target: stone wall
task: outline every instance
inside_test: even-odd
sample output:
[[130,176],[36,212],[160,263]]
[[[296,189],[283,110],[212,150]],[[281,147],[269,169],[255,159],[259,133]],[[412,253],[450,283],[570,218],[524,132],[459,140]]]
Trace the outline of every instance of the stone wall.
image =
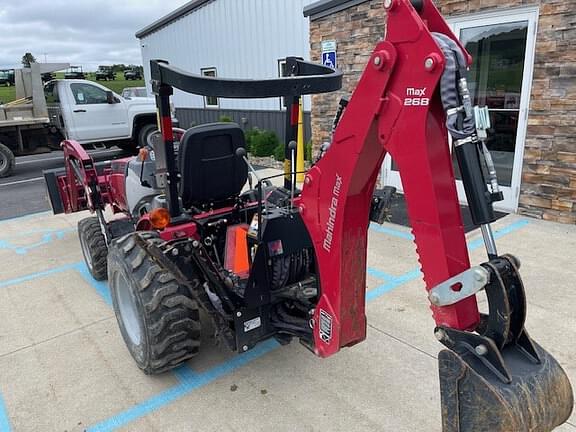
[[315,62],[321,62],[321,40],[337,40],[337,67],[344,72],[342,91],[312,96],[312,138],[314,146],[319,146],[323,142],[329,140],[332,121],[337,109],[339,100],[343,96],[349,97],[355,87],[376,43],[384,36],[384,21],[385,23],[383,0],[371,0],[332,15],[310,22],[311,61]]
[[[519,203],[519,213],[539,218],[567,223],[576,223],[576,108],[576,2],[572,0],[437,0],[436,3],[445,16],[454,16],[526,6],[539,6],[540,12],[536,44],[535,61]],[[313,98],[312,122],[314,144],[318,145],[329,138],[330,125],[340,97],[352,91],[375,44],[384,34],[385,14],[381,0],[370,0],[326,17],[311,21],[311,58],[320,62],[322,40],[336,40],[338,45],[338,65],[345,73],[343,92],[337,94],[320,95]]]

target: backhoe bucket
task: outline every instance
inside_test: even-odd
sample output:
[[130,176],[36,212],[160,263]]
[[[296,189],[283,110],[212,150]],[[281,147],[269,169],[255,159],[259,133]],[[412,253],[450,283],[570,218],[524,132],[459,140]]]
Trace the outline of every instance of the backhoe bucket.
[[[439,366],[443,427],[443,432],[539,432],[550,431],[565,422],[570,416],[574,402],[571,386],[564,371],[555,359],[540,346],[533,343],[539,362],[517,345],[504,348],[501,353],[497,350],[491,353],[496,353],[499,361],[495,362],[485,359],[489,352],[469,347],[458,351],[442,350],[439,355]],[[494,368],[492,364],[498,364],[504,368]]]

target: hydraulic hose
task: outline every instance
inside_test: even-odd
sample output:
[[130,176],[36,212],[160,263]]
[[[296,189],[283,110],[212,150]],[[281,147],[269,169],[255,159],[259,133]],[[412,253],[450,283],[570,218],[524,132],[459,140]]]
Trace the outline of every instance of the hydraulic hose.
[[482,168],[482,156],[477,133],[473,106],[467,83],[467,64],[465,56],[458,44],[447,36],[439,33],[432,33],[433,37],[445,56],[445,67],[440,82],[440,91],[442,103],[446,113],[446,126],[454,142],[454,150],[461,173],[466,196],[473,223],[481,227],[487,254],[491,259],[498,255],[490,224],[495,220],[492,195],[488,189]]

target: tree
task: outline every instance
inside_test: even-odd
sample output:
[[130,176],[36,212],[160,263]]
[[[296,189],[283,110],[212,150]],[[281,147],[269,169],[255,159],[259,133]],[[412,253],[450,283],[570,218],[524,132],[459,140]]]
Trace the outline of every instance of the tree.
[[37,62],[34,56],[31,53],[27,52],[22,58],[22,65],[29,68],[31,63]]

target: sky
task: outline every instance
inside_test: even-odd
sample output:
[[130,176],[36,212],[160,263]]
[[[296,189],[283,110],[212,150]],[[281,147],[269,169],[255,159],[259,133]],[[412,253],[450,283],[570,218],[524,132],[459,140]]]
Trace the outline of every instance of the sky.
[[142,64],[139,42],[134,35],[138,31],[187,2],[187,0],[0,0],[0,69],[16,67],[21,67],[21,58],[27,52],[31,52],[38,62],[63,62],[83,66],[87,71],[95,70],[100,65],[119,63],[130,64]]

